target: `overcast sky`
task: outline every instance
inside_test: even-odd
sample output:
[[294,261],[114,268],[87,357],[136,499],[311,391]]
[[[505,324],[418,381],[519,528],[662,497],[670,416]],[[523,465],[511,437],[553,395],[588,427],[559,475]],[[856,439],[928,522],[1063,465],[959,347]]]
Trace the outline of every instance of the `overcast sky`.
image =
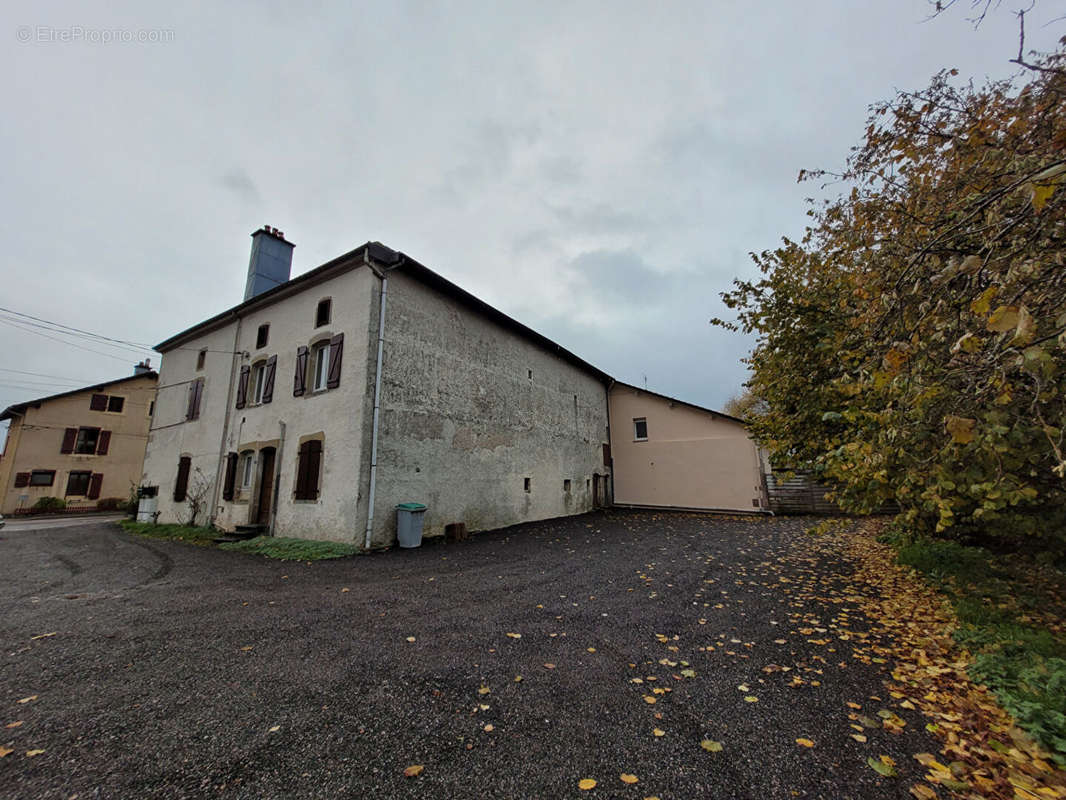
[[[5,3],[0,143],[8,161],[0,183],[0,234],[6,251],[0,306],[119,339],[152,344],[242,301],[252,231],[267,222],[295,242],[294,277],[372,238],[402,251],[618,378],[696,403],[719,408],[746,378],[742,359],[752,341],[708,325],[709,318],[725,313],[717,296],[736,278],[755,274],[748,255],[801,233],[812,184],[796,185],[799,168],[838,167],[862,134],[867,105],[903,88],[921,88],[938,69],[956,66],[963,76],[1008,76],[1018,37],[1010,0],[975,32],[961,6],[928,23],[926,0],[770,2],[598,2],[164,3]],[[74,339],[103,356],[14,328],[0,311],[0,406],[131,373],[133,362],[155,353],[122,351]],[[1045,2],[1030,15],[1028,45],[1047,50],[1063,32],[1057,3]]]

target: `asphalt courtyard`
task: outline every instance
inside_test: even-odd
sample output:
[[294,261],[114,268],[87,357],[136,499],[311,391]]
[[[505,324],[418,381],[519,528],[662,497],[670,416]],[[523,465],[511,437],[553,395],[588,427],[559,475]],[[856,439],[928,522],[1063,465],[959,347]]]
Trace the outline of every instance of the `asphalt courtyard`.
[[[922,771],[911,755],[939,749],[919,712],[899,707],[885,689],[892,662],[878,656],[841,555],[812,546],[808,520],[731,518],[643,512],[606,512],[477,534],[469,541],[305,565],[131,536],[106,522],[48,530],[0,530],[0,798],[395,798],[905,798]],[[883,755],[895,761],[901,778],[883,778],[866,761]],[[877,714],[887,710],[906,725],[883,729]]]

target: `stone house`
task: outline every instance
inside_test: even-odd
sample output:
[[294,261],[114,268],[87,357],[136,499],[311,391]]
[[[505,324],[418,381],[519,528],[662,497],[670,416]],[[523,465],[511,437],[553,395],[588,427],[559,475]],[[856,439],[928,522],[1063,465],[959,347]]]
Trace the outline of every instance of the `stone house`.
[[4,451],[0,458],[0,514],[13,514],[30,509],[41,497],[60,497],[70,506],[94,508],[100,498],[129,498],[132,490],[141,480],[144,455],[156,395],[157,375],[146,362],[136,366],[134,375],[10,406],[0,413],[0,421],[10,420]]
[[371,241],[290,281],[292,246],[276,228],[255,231],[244,302],[160,343],[159,392],[145,456],[142,485],[156,488],[160,521],[187,521],[196,506],[200,523],[210,520],[223,530],[251,524],[276,535],[352,542],[368,548],[386,546],[395,541],[395,506],[406,501],[426,504],[425,534],[439,535],[449,523],[463,523],[472,531],[583,512],[610,502],[608,403],[609,376],[403,254]]

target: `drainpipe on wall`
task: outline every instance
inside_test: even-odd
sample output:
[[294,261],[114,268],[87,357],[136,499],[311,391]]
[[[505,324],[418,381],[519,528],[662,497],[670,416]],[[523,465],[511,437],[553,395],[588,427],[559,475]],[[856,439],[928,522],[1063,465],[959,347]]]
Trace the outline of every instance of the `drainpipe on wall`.
[[611,424],[610,411],[610,391],[616,381],[612,378],[606,388],[607,431],[608,445],[611,455],[611,460],[609,476],[611,506],[613,505],[615,497],[614,490],[613,431]]
[[379,433],[380,403],[386,305],[388,280],[385,272],[379,272],[370,262],[368,250],[364,250],[364,263],[381,279],[381,291],[380,295],[378,337],[376,363],[372,431],[370,475],[369,480],[367,520],[364,543],[364,550],[370,549],[374,516],[377,469],[377,457]]
[[234,377],[239,368],[239,363],[243,358],[243,352],[238,352],[237,347],[241,328],[242,318],[237,316],[231,365],[222,433],[220,439],[220,446],[209,522],[213,528],[218,515],[219,496],[223,480],[222,473],[232,405],[233,401]]
[[279,420],[279,443],[275,461],[273,494],[272,501],[271,516],[268,533],[270,537],[275,537],[276,519],[279,500],[281,469],[286,430],[286,425],[284,421]]

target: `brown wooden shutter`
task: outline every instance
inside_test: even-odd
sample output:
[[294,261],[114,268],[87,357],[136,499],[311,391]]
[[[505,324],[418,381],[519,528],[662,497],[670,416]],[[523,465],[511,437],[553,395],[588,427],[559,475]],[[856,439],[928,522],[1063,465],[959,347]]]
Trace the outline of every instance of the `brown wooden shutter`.
[[112,433],[108,430],[101,430],[99,434],[96,455],[107,455],[109,450],[109,446]]
[[90,409],[94,411],[106,411],[108,403],[108,396],[104,394],[92,394],[90,402]]
[[265,368],[264,383],[262,395],[262,403],[268,403],[272,402],[277,361],[277,356],[273,355],[266,361]]
[[68,454],[73,453],[76,444],[78,433],[78,428],[66,428],[64,434],[61,447],[61,454]]
[[103,476],[101,473],[95,473],[91,475],[87,497],[88,499],[93,500],[100,498]]
[[299,346],[297,352],[293,390],[293,396],[301,396],[305,394],[306,386],[307,367],[309,354],[309,348],[306,346]]
[[200,414],[200,409],[204,386],[204,378],[200,378],[196,380],[194,400],[193,419],[198,419]]
[[327,388],[332,389],[337,388],[340,383],[344,333],[337,333],[330,341],[329,368],[327,378]]
[[603,460],[604,466],[610,467],[612,465],[611,448],[610,443],[603,443],[602,447],[603,453]]
[[181,502],[186,499],[190,469],[191,469],[191,457],[184,456],[179,459],[179,467],[173,497],[175,502]]
[[317,499],[319,492],[318,487],[321,462],[322,444],[320,440],[312,440],[305,443],[307,446],[307,463],[305,485],[305,493],[306,499],[312,500]]
[[307,454],[308,442],[304,442],[299,448],[294,495],[294,499],[299,500],[306,499],[307,469],[308,461]]
[[251,367],[248,365],[241,365],[235,407],[238,409],[242,409],[246,406]]
[[27,472],[18,472],[15,477],[14,486],[17,488],[25,487],[29,485],[31,473]]
[[188,392],[186,418],[187,421],[191,420],[195,418],[193,413],[195,404],[196,394],[196,388],[199,380],[191,381],[188,387]]
[[222,495],[224,500],[231,501],[234,496],[234,491],[239,455],[234,452],[230,452],[227,456],[226,469]]

